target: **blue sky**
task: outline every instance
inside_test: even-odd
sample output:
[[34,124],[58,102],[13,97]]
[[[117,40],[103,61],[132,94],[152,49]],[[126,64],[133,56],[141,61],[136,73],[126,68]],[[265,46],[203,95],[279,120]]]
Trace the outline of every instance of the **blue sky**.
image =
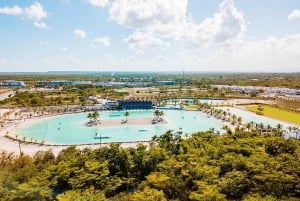
[[0,72],[23,71],[92,70],[99,71],[178,71],[184,68],[188,71],[206,71],[289,72],[300,71],[300,0],[169,0],[43,0],[0,0]]

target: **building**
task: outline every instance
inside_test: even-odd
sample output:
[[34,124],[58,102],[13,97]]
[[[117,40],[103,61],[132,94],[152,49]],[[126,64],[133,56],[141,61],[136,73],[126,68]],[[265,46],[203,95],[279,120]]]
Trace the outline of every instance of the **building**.
[[70,84],[75,85],[92,85],[93,84],[92,81],[74,81]]
[[106,107],[110,109],[115,109],[119,108],[119,101],[111,100],[107,100],[107,102],[105,104]]
[[148,100],[119,100],[119,108],[123,109],[124,110],[141,109],[153,109],[153,105],[152,101]]
[[71,85],[72,83],[72,81],[62,80],[54,80],[50,81],[40,81],[36,83],[36,86],[40,87],[51,86],[56,86],[67,85]]
[[165,81],[157,81],[156,83],[159,85],[164,85],[168,86],[176,84],[174,83],[176,82],[172,80],[169,80]]
[[24,87],[26,86],[24,82],[22,81],[8,80],[9,81],[5,81],[1,82],[1,86],[8,87]]

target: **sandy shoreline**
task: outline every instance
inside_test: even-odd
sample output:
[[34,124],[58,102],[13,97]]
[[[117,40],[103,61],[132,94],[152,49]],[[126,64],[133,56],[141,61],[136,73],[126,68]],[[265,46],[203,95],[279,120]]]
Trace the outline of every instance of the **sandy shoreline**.
[[[32,156],[38,151],[44,151],[51,150],[56,156],[62,150],[73,145],[53,145],[45,143],[46,144],[39,144],[28,142],[18,142],[20,141],[10,139],[5,136],[8,134],[14,139],[14,134],[10,132],[15,128],[25,124],[28,125],[45,120],[50,118],[54,118],[61,115],[73,115],[71,114],[60,114],[58,115],[48,115],[40,116],[29,118],[25,120],[18,120],[11,124],[7,124],[3,127],[0,128],[0,151],[14,152],[17,156],[20,151],[19,144],[23,153]],[[153,118],[149,117],[143,118],[130,118],[130,116],[125,124],[122,119],[102,119],[100,124],[93,126],[98,127],[131,126],[148,125],[152,124]],[[146,141],[134,141],[132,142],[118,142],[122,145],[120,146],[126,148],[131,147],[135,147],[139,144],[143,144],[147,146],[150,144]],[[75,145],[77,148],[82,149],[88,148],[95,149],[100,147],[100,143],[95,143],[93,144],[85,144]],[[158,124],[167,124],[167,120],[162,117],[162,121],[155,123]],[[109,146],[112,143],[101,143],[101,147]],[[84,124],[88,122],[83,122]]]
[[[16,127],[26,124],[26,125],[34,123],[45,120],[50,118],[54,118],[61,115],[71,115],[75,113],[64,113],[66,114],[47,115],[29,118],[25,120],[18,120],[14,123],[10,124],[6,124],[4,127],[0,127],[0,151],[14,152],[15,154],[19,154],[19,141],[8,139],[5,135]],[[111,119],[101,119],[100,124],[94,126],[99,128],[104,127],[112,127],[116,126],[120,127],[146,125],[152,124],[153,117],[138,118],[134,118],[128,117],[127,123],[124,123],[125,118]],[[20,144],[22,152],[29,155],[33,156],[37,151],[44,151],[51,150],[56,155],[62,150],[72,145],[50,145],[44,144],[44,145],[27,142],[21,142]],[[145,145],[149,145],[149,142],[145,141],[139,142],[120,142],[122,147],[126,148],[129,147],[135,147],[141,143]],[[75,146],[80,149],[89,148],[93,149],[101,147],[99,143],[94,144],[87,144],[77,145]],[[222,121],[223,124],[228,126],[232,131],[236,127],[229,122],[218,119],[216,120]],[[169,120],[163,118],[161,122],[157,122],[157,124],[167,124]],[[110,143],[102,143],[101,146],[109,146]],[[241,106],[234,106],[237,108],[242,109]],[[279,122],[283,122],[279,120],[271,118]],[[83,125],[89,121],[87,120],[86,122],[82,122]],[[13,137],[13,133],[10,133],[10,136]],[[212,119],[216,117],[211,116]],[[286,122],[284,122],[290,124],[292,123]]]

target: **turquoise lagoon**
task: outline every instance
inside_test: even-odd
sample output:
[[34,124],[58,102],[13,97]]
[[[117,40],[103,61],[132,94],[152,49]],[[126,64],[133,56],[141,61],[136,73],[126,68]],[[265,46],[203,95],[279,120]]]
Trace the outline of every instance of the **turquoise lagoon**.
[[[53,117],[33,123],[24,124],[14,129],[13,133],[21,137],[26,137],[27,140],[33,139],[39,142],[43,141],[47,144],[53,144],[62,145],[99,143],[100,139],[95,139],[94,137],[96,133],[100,134],[105,138],[101,139],[102,143],[109,142],[124,142],[147,141],[151,139],[155,135],[160,135],[169,130],[173,130],[177,132],[181,131],[190,134],[199,131],[206,131],[213,127],[217,130],[221,130],[223,123],[220,121],[213,118],[209,118],[204,114],[198,111],[170,110],[164,110],[164,118],[169,122],[166,124],[151,124],[151,122],[142,126],[135,126],[123,124],[122,126],[106,127],[89,127],[84,124],[88,121],[87,113],[71,114]],[[119,119],[121,123],[124,118],[124,111],[106,111],[104,112],[100,112],[100,119]],[[145,110],[143,111],[129,111],[130,115],[128,121],[133,118],[153,117],[153,110]]]

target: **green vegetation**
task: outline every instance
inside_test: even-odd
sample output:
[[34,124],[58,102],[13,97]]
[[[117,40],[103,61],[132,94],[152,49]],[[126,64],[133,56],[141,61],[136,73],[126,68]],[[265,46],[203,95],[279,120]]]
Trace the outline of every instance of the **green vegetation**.
[[286,139],[270,134],[261,135],[253,130],[245,131],[238,131],[234,133],[218,136],[205,132],[195,134],[184,140],[181,132],[175,133],[170,131],[161,136],[154,136],[149,148],[140,144],[137,148],[121,148],[119,144],[112,144],[108,147],[104,147],[93,150],[89,149],[79,150],[72,146],[62,151],[55,157],[51,151],[38,152],[32,157],[24,155],[18,157],[6,152],[0,152],[0,198],[7,201],[56,200],[62,201],[79,200],[86,200],[137,201],[141,200],[150,201],[191,201],[204,200],[209,201],[242,200],[246,201],[259,200],[267,201],[299,200],[300,196],[300,142],[294,139]]
[[72,89],[67,87],[63,90],[59,90],[42,92],[29,92],[27,91],[23,92],[19,92],[14,96],[6,99],[2,101],[0,101],[0,105],[5,106],[33,107],[44,106],[69,105],[84,105],[93,104],[95,103],[87,98],[93,95],[98,95],[103,97],[118,98],[122,98],[129,93],[123,92],[114,92],[111,88],[105,87],[81,86],[80,88]]
[[273,106],[263,105],[247,105],[246,108],[248,110],[254,112],[258,114],[263,115],[285,121],[293,123],[298,124],[300,125],[300,113],[293,112],[282,109],[271,107]]
[[[148,82],[152,82],[164,80],[173,80],[178,83],[182,83],[182,72],[168,72],[164,73],[158,72],[115,72],[113,75],[109,72],[51,72],[47,73],[2,73],[0,76],[0,80],[20,80],[25,81],[26,85],[33,86],[36,81],[55,80],[63,80],[80,81],[84,80],[97,81],[113,81],[120,82],[118,81],[138,82],[143,81]],[[196,86],[200,88],[207,88],[214,84],[253,86],[285,87],[292,88],[300,88],[300,73],[216,73],[194,72],[185,72],[184,79],[184,86]]]

